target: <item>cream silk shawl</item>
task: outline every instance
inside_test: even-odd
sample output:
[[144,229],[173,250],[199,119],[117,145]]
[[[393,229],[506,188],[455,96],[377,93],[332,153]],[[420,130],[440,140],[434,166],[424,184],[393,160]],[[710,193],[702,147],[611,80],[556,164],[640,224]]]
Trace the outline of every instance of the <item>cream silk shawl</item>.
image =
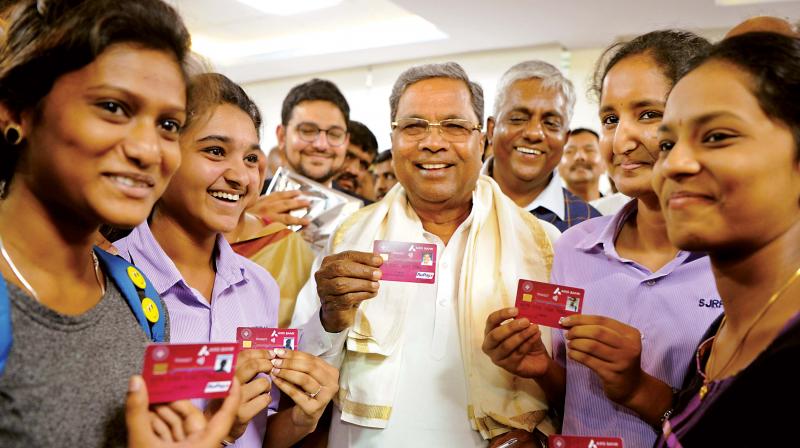
[[[481,350],[486,318],[493,311],[514,305],[517,283],[520,278],[548,281],[553,256],[551,243],[537,219],[508,199],[490,177],[480,176],[473,197],[473,219],[469,228],[459,282],[457,307],[461,353],[468,389],[468,415],[474,428],[485,438],[492,438],[514,427],[531,431],[539,424],[550,425],[545,419],[547,406],[544,393],[534,381],[519,378],[494,365]],[[344,360],[341,368],[338,404],[342,412],[342,420],[367,427],[385,428],[389,419],[399,375],[408,297],[420,293],[418,285],[411,283],[381,282],[377,297],[363,302],[357,312],[354,325],[348,332]],[[415,242],[423,232],[420,220],[408,202],[404,189],[398,184],[383,200],[357,212],[346,220],[332,237],[332,253],[350,250],[371,252],[374,239]],[[549,332],[543,331],[545,346],[550,347]]]

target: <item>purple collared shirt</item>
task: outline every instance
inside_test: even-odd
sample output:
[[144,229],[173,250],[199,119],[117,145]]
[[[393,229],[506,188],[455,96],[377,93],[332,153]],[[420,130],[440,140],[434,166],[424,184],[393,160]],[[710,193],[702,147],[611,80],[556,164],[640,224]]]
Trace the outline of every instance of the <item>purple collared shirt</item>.
[[[638,329],[642,335],[641,365],[643,370],[675,388],[680,388],[698,343],[708,327],[723,310],[713,276],[709,259],[703,254],[680,251],[673,260],[654,273],[636,262],[620,257],[613,244],[626,219],[636,212],[636,200],[629,203],[615,215],[593,218],[567,230],[556,244],[551,282],[585,289],[583,314],[607,316]],[[626,448],[652,447],[657,435],[653,428],[628,409],[614,403],[604,395],[601,381],[592,370],[566,357],[566,350],[562,330],[553,330],[553,357],[564,366],[566,362],[567,377],[563,433],[569,435],[622,437]]]
[[[122,255],[145,273],[167,306],[170,319],[170,342],[176,343],[219,342],[235,342],[237,326],[276,327],[280,294],[278,285],[266,270],[246,258],[235,253],[222,235],[217,235],[216,275],[210,302],[185,282],[177,268],[158,243],[146,222],[136,227],[127,237],[113,243]],[[277,388],[272,388],[272,402],[268,410],[259,414],[250,422],[245,433],[235,442],[237,447],[261,447],[264,439],[267,416],[277,410],[279,393]]]

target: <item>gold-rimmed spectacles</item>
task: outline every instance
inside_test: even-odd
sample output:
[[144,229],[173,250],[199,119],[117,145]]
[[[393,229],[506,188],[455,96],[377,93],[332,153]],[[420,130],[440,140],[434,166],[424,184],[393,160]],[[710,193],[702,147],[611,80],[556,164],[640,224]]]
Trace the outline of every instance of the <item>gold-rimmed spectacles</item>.
[[465,119],[447,119],[439,121],[430,121],[419,118],[403,118],[391,123],[393,130],[398,132],[404,138],[411,141],[420,141],[429,135],[432,127],[438,127],[443,138],[451,142],[464,142],[476,130],[481,131],[482,126]]

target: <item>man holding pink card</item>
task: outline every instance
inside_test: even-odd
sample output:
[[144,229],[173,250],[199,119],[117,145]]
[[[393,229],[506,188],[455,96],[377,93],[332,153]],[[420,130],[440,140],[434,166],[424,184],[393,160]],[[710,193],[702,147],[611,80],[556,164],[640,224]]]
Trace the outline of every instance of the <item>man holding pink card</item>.
[[535,428],[548,428],[544,395],[534,381],[517,378],[491,363],[481,352],[485,316],[499,307],[513,305],[518,278],[548,280],[552,254],[551,239],[557,238],[558,231],[515,205],[490,178],[479,175],[484,140],[482,91],[456,63],[415,66],[399,76],[390,99],[394,164],[399,183],[379,202],[356,212],[335,231],[323,255],[315,263],[316,274],[300,293],[292,326],[303,325],[301,347],[341,367],[340,388],[329,437],[329,447],[371,447],[440,446],[485,447],[488,441],[499,444],[510,438],[527,439]]

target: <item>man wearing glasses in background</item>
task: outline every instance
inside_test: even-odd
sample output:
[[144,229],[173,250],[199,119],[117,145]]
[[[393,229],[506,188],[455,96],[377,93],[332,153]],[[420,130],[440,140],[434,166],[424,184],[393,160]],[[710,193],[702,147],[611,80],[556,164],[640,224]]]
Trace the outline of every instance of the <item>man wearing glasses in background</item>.
[[[337,407],[333,414],[328,446],[332,448],[431,446],[481,447],[506,445],[526,446],[534,429],[553,430],[546,418],[545,396],[534,381],[515,377],[494,365],[481,351],[486,316],[497,308],[513,305],[518,278],[547,281],[552,252],[550,241],[558,236],[558,230],[516,206],[489,177],[479,175],[485,138],[480,125],[483,119],[483,92],[455,62],[412,67],[398,77],[390,97],[393,157],[396,175],[402,188],[393,189],[379,202],[355,212],[338,227],[312,269],[315,273],[299,294],[291,326],[304,328],[299,349],[319,355],[341,370]],[[434,279],[418,282],[413,274],[404,281],[378,281],[393,272],[392,263],[372,252],[375,240],[386,240],[408,245],[409,251],[424,243],[431,256],[424,262],[435,267]]]
[[[348,130],[350,109],[344,96],[335,84],[329,81],[315,78],[292,88],[284,99],[281,112],[281,122],[276,131],[279,149],[284,155],[290,169],[301,175],[332,188],[333,177],[339,173],[344,164],[349,140]],[[283,191],[261,197],[248,211],[274,222],[280,222],[286,225],[309,225],[308,219],[291,216],[290,211],[307,207],[310,202],[300,198],[300,191]]]
[[345,162],[342,168],[334,179],[334,188],[365,200],[365,204],[371,203],[375,198],[373,192],[374,182],[369,169],[378,153],[378,143],[375,136],[367,126],[360,122],[351,119],[349,127],[350,140],[347,148]]

